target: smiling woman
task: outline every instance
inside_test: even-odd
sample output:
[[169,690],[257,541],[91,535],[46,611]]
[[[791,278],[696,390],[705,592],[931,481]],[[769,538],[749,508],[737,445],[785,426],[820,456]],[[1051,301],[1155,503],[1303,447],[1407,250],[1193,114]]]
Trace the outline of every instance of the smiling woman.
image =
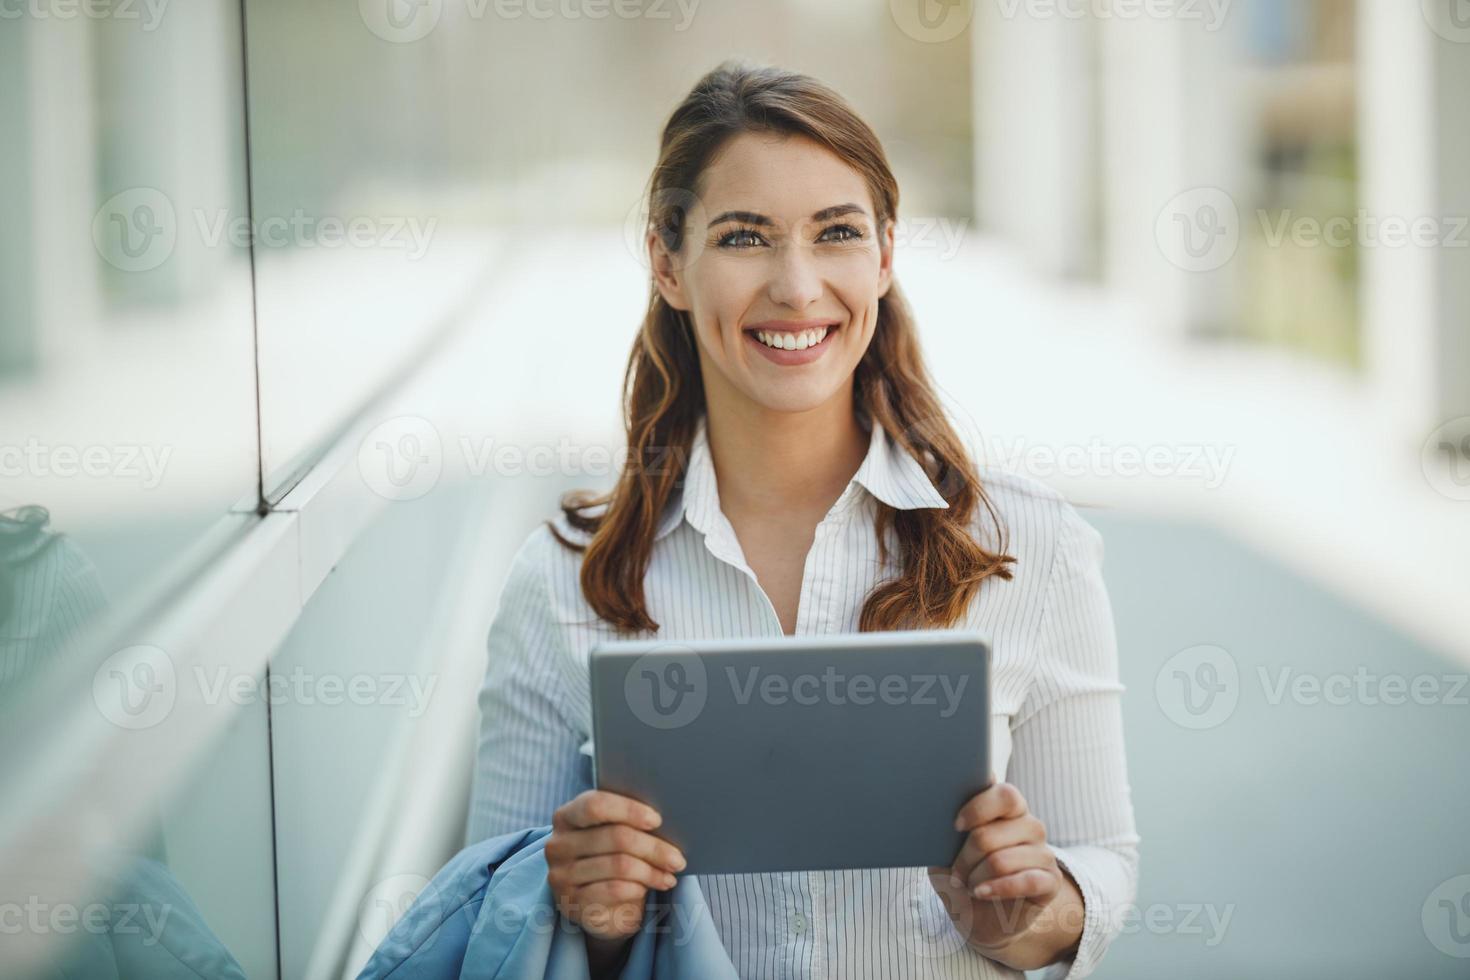
[[[941,407],[893,269],[898,188],[877,136],[835,92],[805,75],[727,62],[702,78],[667,122],[652,181],[647,246],[652,274],[649,305],[624,375],[629,463],[608,495],[567,497],[559,517],[534,531],[517,556],[490,635],[471,840],[550,823],[546,879],[564,915],[582,927],[593,972],[616,972],[642,925],[650,892],[673,888],[686,856],[654,832],[661,815],[631,797],[592,788],[589,655],[597,641],[624,636],[680,641],[925,629],[978,629],[994,639],[989,741],[995,778],[952,816],[966,842],[949,867],[699,875],[713,922],[739,976],[1019,977],[1020,970],[1052,966],[1050,977],[1086,975],[1117,932],[1112,911],[1133,900],[1138,856],[1123,750],[1114,628],[1100,571],[1101,537],[1057,494],[1027,478],[980,472]],[[721,772],[683,772],[694,792]],[[803,684],[834,701],[849,695]]]

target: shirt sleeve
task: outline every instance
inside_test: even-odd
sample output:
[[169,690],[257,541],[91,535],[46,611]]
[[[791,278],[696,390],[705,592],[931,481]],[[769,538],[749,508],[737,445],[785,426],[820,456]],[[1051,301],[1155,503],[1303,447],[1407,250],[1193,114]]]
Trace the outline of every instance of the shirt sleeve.
[[1138,844],[1125,759],[1115,624],[1102,572],[1103,538],[1070,504],[1063,503],[1056,551],[1041,616],[1033,682],[1012,724],[1013,749],[1010,778],[1047,829],[1048,844],[1061,868],[1074,879],[1086,905],[1081,937],[1075,956],[1048,966],[1040,975],[1043,980],[1078,980],[1093,971],[1120,930],[1125,911],[1135,900],[1138,874]]
[[579,750],[585,739],[567,706],[559,659],[566,656],[563,635],[550,601],[546,548],[561,547],[543,525],[532,533],[513,558],[487,638],[488,664],[479,696],[480,728],[466,836],[468,844],[513,831],[550,824],[555,809],[591,786],[591,759]]

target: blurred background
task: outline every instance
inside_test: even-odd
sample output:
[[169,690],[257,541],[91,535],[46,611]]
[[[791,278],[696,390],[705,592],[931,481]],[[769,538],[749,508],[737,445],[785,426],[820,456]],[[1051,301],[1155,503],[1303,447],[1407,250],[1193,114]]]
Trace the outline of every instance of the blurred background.
[[988,466],[1023,471],[1060,489],[1104,535],[1123,675],[1130,775],[1142,842],[1141,890],[1099,977],[1470,977],[1470,154],[1470,5],[1460,0],[0,0],[0,786],[0,973],[7,977],[156,977],[166,947],[204,977],[349,977],[463,838],[485,638],[509,556],[567,488],[610,486],[618,460],[620,373],[647,299],[642,200],[664,118],[701,74],[732,55],[809,72],[841,91],[880,134],[901,185],[897,271],[948,405]]

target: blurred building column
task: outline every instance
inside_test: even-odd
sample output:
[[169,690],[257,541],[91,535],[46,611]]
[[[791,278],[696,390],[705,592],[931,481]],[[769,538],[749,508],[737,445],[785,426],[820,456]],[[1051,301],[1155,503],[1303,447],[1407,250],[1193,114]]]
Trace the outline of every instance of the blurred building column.
[[[1440,90],[1436,83],[1437,49],[1442,46],[1420,4],[1392,0],[1359,0],[1358,42],[1360,49],[1360,202],[1363,213],[1379,221],[1390,218],[1407,220],[1440,213],[1445,201],[1439,185],[1458,176],[1440,171],[1440,133],[1464,124],[1453,117],[1464,112],[1462,90]],[[1448,291],[1439,276],[1442,250],[1417,247],[1377,247],[1361,249],[1362,266],[1364,362],[1374,391],[1378,415],[1389,429],[1407,439],[1424,437],[1438,424],[1437,363],[1440,355],[1437,323],[1448,312],[1442,305]]]
[[982,0],[976,3],[972,25],[975,186],[975,212],[981,228],[1016,245],[1039,272],[1063,276],[1092,276],[1098,269],[1098,199],[1097,108],[1094,92],[1096,22],[1084,3],[1064,8],[1018,0]]
[[1470,114],[1464,102],[1470,90],[1470,5],[1460,0],[1444,0],[1435,6],[1436,23],[1446,36],[1436,37],[1433,44],[1435,74],[1432,86],[1436,127],[1436,189],[1441,214],[1448,217],[1454,239],[1451,247],[1440,249],[1438,268],[1438,315],[1439,421],[1470,415],[1470,227],[1460,226],[1470,220]]
[[95,266],[76,259],[91,255],[93,131],[93,77],[89,57],[90,25],[85,19],[63,20],[25,15],[6,20],[0,34],[0,131],[4,132],[4,148],[0,152],[0,371],[32,372],[52,357],[63,358],[95,323],[99,300]]
[[1218,333],[1233,330],[1240,261],[1233,261],[1248,207],[1252,134],[1244,122],[1245,95],[1234,71],[1242,50],[1243,14],[1229,3],[1214,5],[1174,0],[1141,6],[1157,13],[1140,16],[1110,16],[1099,20],[1103,242],[1103,281],[1142,306],[1152,326],[1169,333]]

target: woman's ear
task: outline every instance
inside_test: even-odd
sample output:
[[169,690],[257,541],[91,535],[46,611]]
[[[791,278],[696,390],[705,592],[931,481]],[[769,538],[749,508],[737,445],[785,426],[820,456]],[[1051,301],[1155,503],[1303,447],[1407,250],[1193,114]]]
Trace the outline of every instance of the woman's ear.
[[657,232],[650,230],[647,236],[647,245],[650,263],[656,287],[667,304],[673,309],[687,311],[690,307],[684,286],[683,271],[678,256],[670,252]]
[[881,298],[887,295],[892,283],[895,233],[894,232],[895,223],[893,219],[889,219],[884,222],[884,226],[878,237],[880,249],[880,265],[877,295]]

